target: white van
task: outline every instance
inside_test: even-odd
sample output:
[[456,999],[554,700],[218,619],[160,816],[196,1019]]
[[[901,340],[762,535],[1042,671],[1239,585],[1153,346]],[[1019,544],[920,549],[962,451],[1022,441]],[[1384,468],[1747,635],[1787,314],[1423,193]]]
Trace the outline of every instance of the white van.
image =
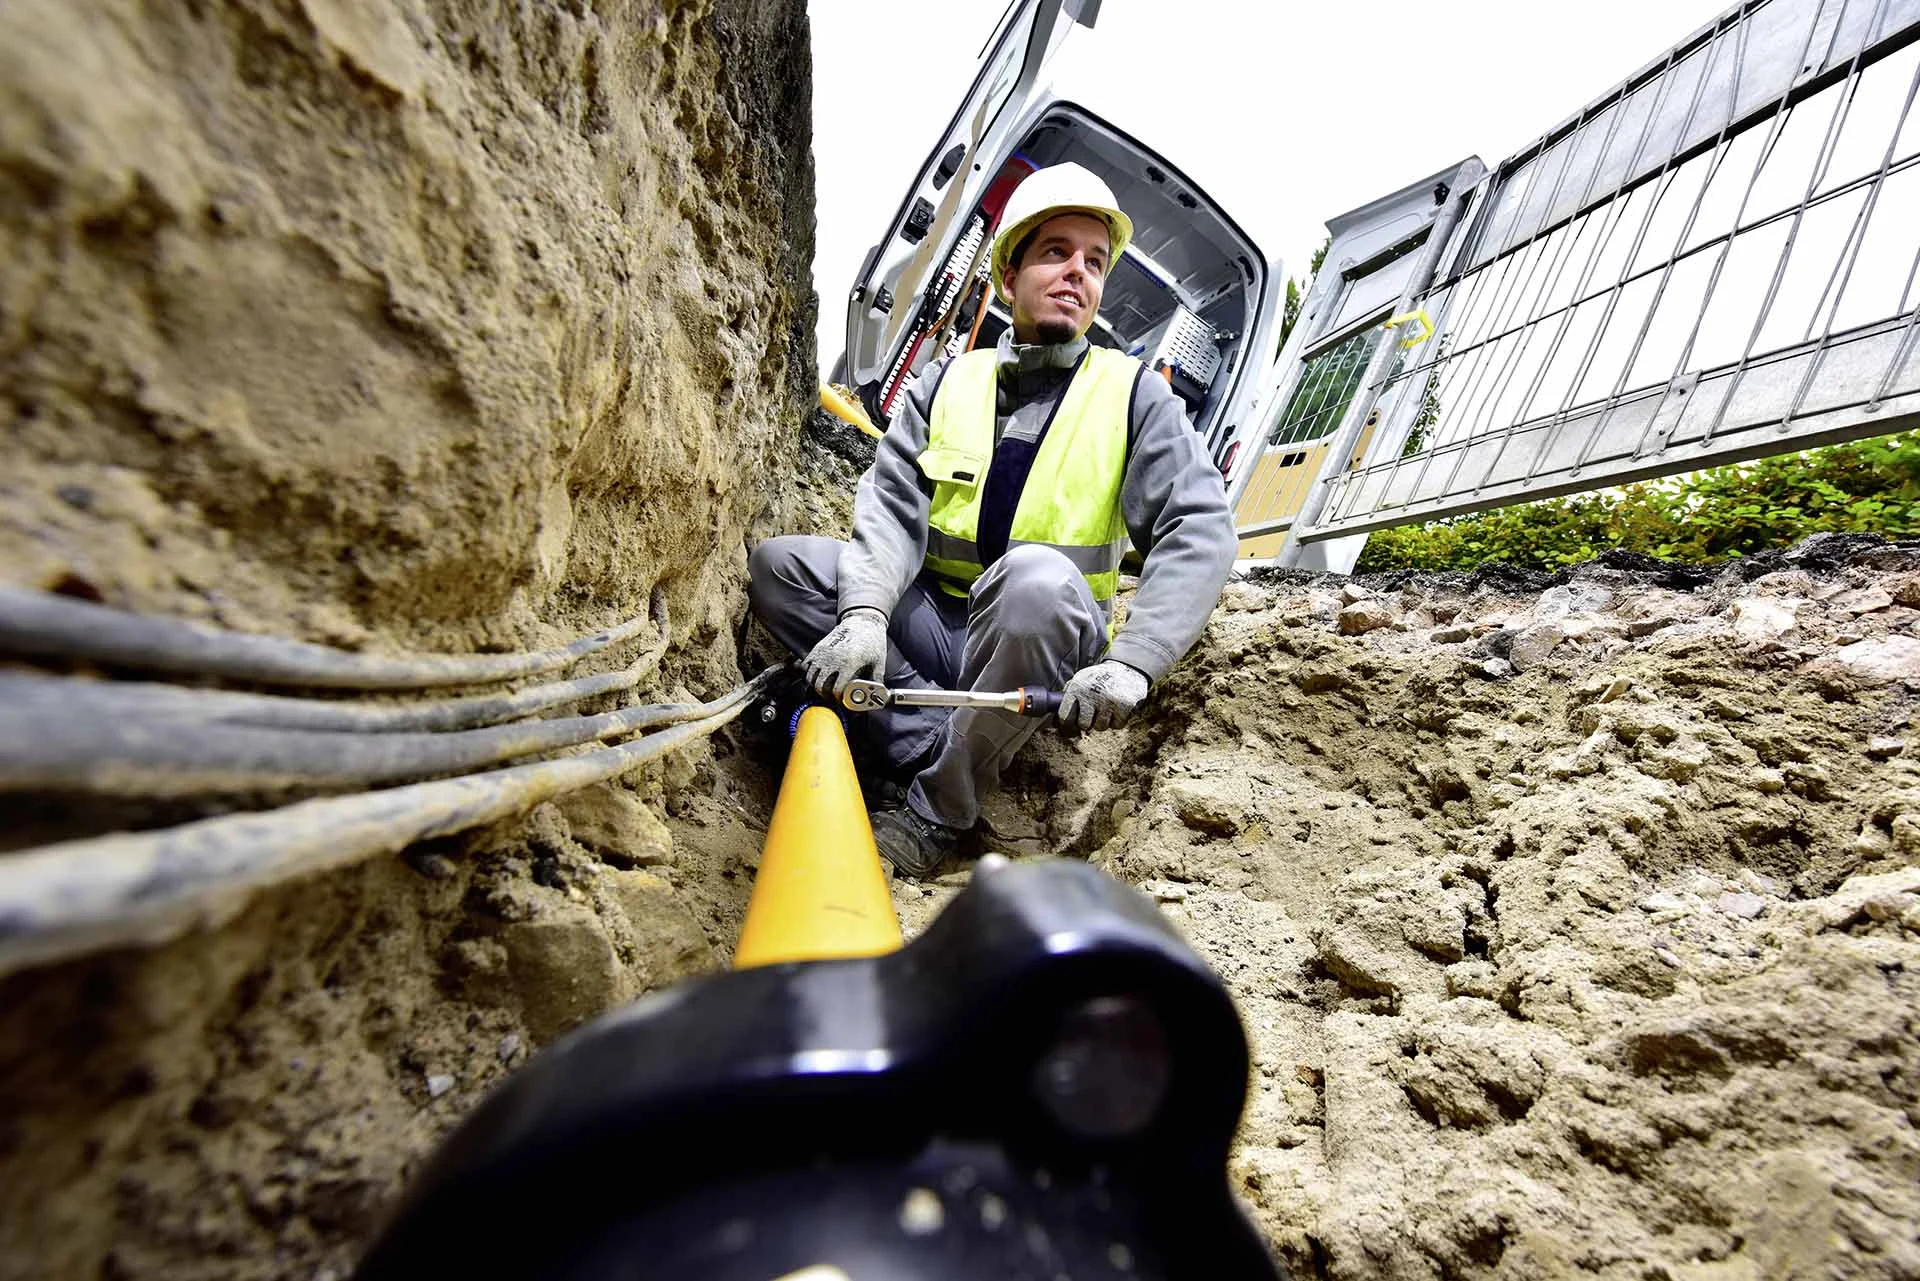
[[1273,363],[1285,297],[1285,272],[1220,206],[1162,155],[1086,106],[1061,95],[1046,75],[1049,63],[1074,26],[1093,27],[1100,0],[1012,0],[986,46],[973,84],[878,243],[867,254],[848,299],[846,348],[831,380],[855,387],[876,425],[889,420],[903,387],[934,358],[995,343],[1011,318],[992,294],[988,277],[991,230],[1009,192],[1032,169],[1077,160],[1107,181],[1136,228],[1133,242],[1110,271],[1090,340],[1136,355],[1169,381],[1219,464],[1242,421],[1250,422]]

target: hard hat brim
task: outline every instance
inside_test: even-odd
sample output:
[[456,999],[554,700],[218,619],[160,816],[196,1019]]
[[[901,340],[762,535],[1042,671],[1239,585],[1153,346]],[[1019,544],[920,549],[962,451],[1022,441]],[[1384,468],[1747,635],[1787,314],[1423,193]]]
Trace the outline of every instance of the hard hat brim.
[[1012,300],[1005,290],[1004,279],[1013,251],[1028,234],[1056,217],[1078,214],[1099,218],[1108,224],[1110,236],[1109,272],[1118,261],[1133,235],[1133,226],[1126,214],[1114,207],[1095,205],[1058,205],[1040,209],[997,233],[993,246],[990,268],[994,293],[1002,303],[1010,305]]

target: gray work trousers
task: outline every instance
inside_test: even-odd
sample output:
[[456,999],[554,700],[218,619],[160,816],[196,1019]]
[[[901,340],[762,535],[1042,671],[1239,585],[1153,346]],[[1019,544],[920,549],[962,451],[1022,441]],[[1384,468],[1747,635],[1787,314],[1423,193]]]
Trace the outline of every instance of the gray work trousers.
[[[1022,546],[1010,549],[977,580],[965,602],[919,580],[910,586],[890,615],[888,651],[883,679],[889,686],[1004,691],[1031,684],[1059,690],[1076,671],[1100,658],[1107,648],[1106,619],[1080,572],[1061,554],[1048,547]],[[981,799],[1042,720],[994,710],[891,708],[867,714],[856,728],[894,770],[928,759],[909,784],[907,803],[921,816],[951,827],[969,829],[979,817]],[[750,601],[755,614],[775,637],[796,655],[804,655],[837,624],[839,539],[792,534],[763,541],[750,554]]]

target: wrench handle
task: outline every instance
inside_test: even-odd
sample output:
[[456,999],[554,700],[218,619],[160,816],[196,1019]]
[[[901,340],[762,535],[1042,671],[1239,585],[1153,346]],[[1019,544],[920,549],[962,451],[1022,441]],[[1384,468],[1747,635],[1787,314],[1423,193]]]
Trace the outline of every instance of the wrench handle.
[[1025,686],[1019,691],[1022,697],[1019,715],[1031,717],[1041,717],[1056,714],[1060,706],[1063,696],[1062,691],[1051,690],[1040,686]]

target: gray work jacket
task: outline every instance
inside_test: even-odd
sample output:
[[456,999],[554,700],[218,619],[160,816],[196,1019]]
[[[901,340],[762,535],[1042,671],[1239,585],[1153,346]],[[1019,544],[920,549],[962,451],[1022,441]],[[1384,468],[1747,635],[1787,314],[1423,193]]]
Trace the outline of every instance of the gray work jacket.
[[[1213,466],[1169,385],[1143,368],[1131,403],[1130,450],[1121,495],[1122,512],[1131,540],[1145,562],[1125,623],[1106,654],[1159,682],[1198,638],[1222,592],[1238,546],[1220,472]],[[921,569],[925,558],[932,487],[915,462],[928,443],[932,396],[945,361],[937,361],[904,388],[893,419],[856,491],[852,539],[838,562],[839,612],[867,606],[889,614]],[[1077,364],[1086,340],[1050,346],[1012,344],[1010,332],[1001,338],[996,442],[1009,432],[1031,439],[1040,432],[1055,393]]]

